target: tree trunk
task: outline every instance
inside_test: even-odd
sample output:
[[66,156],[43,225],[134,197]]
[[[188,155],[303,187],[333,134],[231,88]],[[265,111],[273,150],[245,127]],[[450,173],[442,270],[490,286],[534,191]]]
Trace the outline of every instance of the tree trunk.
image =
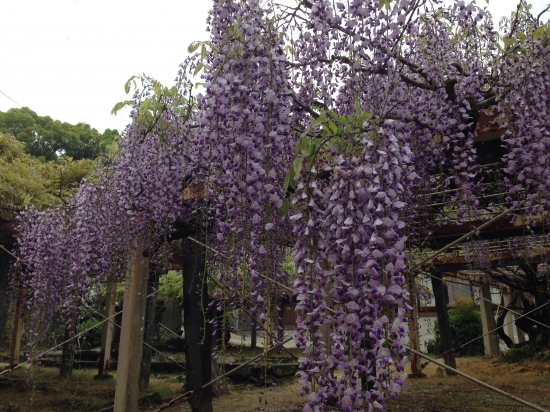
[[212,328],[207,315],[209,302],[205,266],[205,256],[204,249],[193,244],[189,241],[184,240],[182,246],[183,272],[183,299],[184,317],[186,368],[187,379],[186,383],[188,391],[196,391],[194,396],[188,400],[192,412],[212,412],[212,390],[210,386],[201,390],[202,386],[211,380],[211,354]]
[[[455,355],[453,347],[452,337],[449,319],[447,310],[448,294],[447,288],[441,278],[441,272],[431,272],[432,277],[431,278],[433,292],[435,301],[441,340],[441,345],[443,353],[444,363],[449,366],[456,369],[456,364]],[[448,376],[455,375],[455,373],[446,369],[446,373]]]
[[62,347],[62,356],[60,366],[60,376],[65,379],[71,377],[73,368],[74,355],[75,351],[75,339],[77,327],[75,318],[70,325],[66,325],[64,339],[65,342]]

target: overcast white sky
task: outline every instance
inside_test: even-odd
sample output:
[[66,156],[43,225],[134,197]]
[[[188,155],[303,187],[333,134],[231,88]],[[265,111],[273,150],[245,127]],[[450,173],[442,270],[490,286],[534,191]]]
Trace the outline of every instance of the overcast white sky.
[[[211,0],[0,0],[0,111],[6,111],[13,107],[26,106],[40,115],[71,123],[85,122],[102,132],[107,128],[123,129],[127,123],[127,114],[112,116],[110,112],[114,104],[127,98],[122,87],[131,75],[144,73],[157,79],[166,85],[172,85],[180,64],[187,55],[187,47],[194,40],[208,40],[205,21]],[[489,7],[497,21],[504,15],[509,15],[519,0],[490,0]],[[534,0],[533,4],[536,15],[549,0]]]

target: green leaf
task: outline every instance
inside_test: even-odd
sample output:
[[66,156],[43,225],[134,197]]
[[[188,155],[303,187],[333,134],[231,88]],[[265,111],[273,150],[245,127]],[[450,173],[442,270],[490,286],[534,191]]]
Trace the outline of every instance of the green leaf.
[[201,49],[201,60],[204,60],[206,55],[206,47],[204,43],[203,42]]
[[287,215],[291,205],[290,200],[285,198],[284,200],[283,198],[283,202],[281,206],[278,210],[278,212],[279,216],[283,216]]
[[140,104],[140,111],[145,112],[143,111],[148,111],[151,105],[152,101],[152,99],[150,98],[148,99],[147,99]]
[[135,79],[136,76],[132,76],[125,84],[124,89],[125,89],[125,93],[128,94],[130,90],[131,85],[132,81],[134,83],[134,87],[136,87],[136,83],[134,79]]
[[306,134],[303,134],[299,139],[295,147],[295,154],[299,154],[299,153],[303,152],[303,150],[309,146],[310,142],[310,140]]
[[316,119],[312,121],[311,126],[313,127],[323,123],[327,121],[327,119],[326,115],[323,114]]
[[[533,39],[536,39],[544,35],[545,33],[546,28],[545,25],[541,25],[541,26],[537,28],[533,34]],[[525,35],[523,35],[524,38],[521,40],[524,40]]]
[[201,44],[201,42],[199,41],[193,41],[188,47],[188,51],[189,53],[193,53],[198,49]]
[[309,148],[309,153],[308,153],[304,155],[308,156],[308,162],[311,164],[317,152],[317,146],[314,142]]
[[284,190],[286,191],[294,180],[294,176],[295,176],[293,167],[292,169],[291,167],[290,169],[286,176],[285,177],[284,186]]
[[285,47],[286,51],[287,51],[293,56],[295,56],[296,53],[294,48],[292,46],[288,45]]
[[202,63],[198,63],[194,71],[193,77],[194,76],[195,76],[201,71],[204,66]]
[[391,4],[391,0],[379,0],[378,10],[380,10],[384,7],[386,7],[386,9],[389,9]]
[[155,82],[154,86],[154,90],[155,94],[158,98],[160,98],[162,91],[162,86],[159,82]]
[[303,165],[303,158],[301,157],[299,157],[295,159],[294,158],[292,170],[293,169],[296,176],[300,176],[299,175],[301,172]]
[[327,111],[328,114],[334,119],[339,120],[340,118],[340,116],[334,112],[332,111]]
[[334,122],[330,121],[328,123],[330,129],[335,136],[337,134],[338,128]]
[[200,82],[196,82],[194,86],[196,90],[197,88],[198,90],[198,86],[199,87],[204,83]]
[[119,102],[116,104],[115,105],[111,111],[111,114],[116,114],[118,111],[126,106],[130,105],[134,102],[131,100],[127,100],[125,101]]

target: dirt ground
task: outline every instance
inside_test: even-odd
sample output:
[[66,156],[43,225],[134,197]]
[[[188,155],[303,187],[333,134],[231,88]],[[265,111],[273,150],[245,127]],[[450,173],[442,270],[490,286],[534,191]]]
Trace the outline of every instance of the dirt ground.
[[[0,379],[0,412],[19,412],[36,411],[43,412],[96,411],[109,405],[114,397],[114,381],[93,381],[94,370],[78,370],[70,380],[60,380],[57,369],[45,368],[42,372],[33,374],[22,370],[15,371]],[[403,388],[402,393],[392,405],[394,411],[420,412],[463,411],[483,412],[526,411],[531,409],[459,377],[441,377],[435,365],[429,364],[424,371],[428,377],[424,379],[409,379]],[[460,370],[501,389],[546,409],[550,409],[550,375],[547,364],[538,362],[511,364],[480,358],[458,358],[458,366]],[[305,400],[299,396],[299,389],[296,378],[289,377],[274,380],[275,384],[235,383],[230,385],[230,394],[214,399],[215,412],[242,412],[249,411],[300,412]],[[150,392],[159,392],[164,403],[182,393],[182,376],[178,374],[155,374],[151,380]],[[177,412],[190,411],[185,403],[167,410]],[[160,405],[144,405],[141,411],[155,411]],[[386,410],[393,410],[388,406]]]

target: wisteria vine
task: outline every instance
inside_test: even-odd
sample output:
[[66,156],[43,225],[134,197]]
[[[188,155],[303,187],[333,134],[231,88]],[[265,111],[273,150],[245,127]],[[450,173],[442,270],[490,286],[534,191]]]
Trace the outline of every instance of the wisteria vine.
[[[444,213],[460,224],[479,215],[480,179],[477,174],[474,141],[480,111],[494,105],[505,121],[507,153],[504,159],[512,203],[519,195],[532,215],[546,213],[550,207],[548,178],[550,77],[548,26],[535,21],[510,28],[516,43],[502,48],[488,11],[460,0],[449,6],[436,2],[380,0],[339,2],[324,0],[302,0],[292,7],[267,1],[214,0],[207,22],[210,36],[200,53],[189,58],[180,68],[177,87],[165,95],[155,83],[135,92],[132,119],[115,157],[101,166],[64,208],[42,211],[30,208],[22,214],[18,265],[34,295],[29,303],[35,325],[59,315],[78,317],[79,305],[89,297],[90,287],[123,272],[134,240],[146,236],[153,248],[167,238],[175,219],[199,217],[209,246],[208,269],[232,308],[246,306],[265,322],[270,321],[281,285],[293,285],[299,314],[295,341],[305,351],[300,360],[300,378],[307,401],[303,411],[323,410],[327,404],[348,411],[383,410],[400,391],[404,380],[406,317],[409,294],[405,289],[407,253],[434,229],[432,215]],[[297,269],[295,280],[281,268],[289,246]],[[190,94],[192,77],[201,72],[203,90],[194,101]],[[431,205],[433,192],[450,193],[438,210]],[[193,201],[183,202],[181,192],[192,185],[198,194]]]

